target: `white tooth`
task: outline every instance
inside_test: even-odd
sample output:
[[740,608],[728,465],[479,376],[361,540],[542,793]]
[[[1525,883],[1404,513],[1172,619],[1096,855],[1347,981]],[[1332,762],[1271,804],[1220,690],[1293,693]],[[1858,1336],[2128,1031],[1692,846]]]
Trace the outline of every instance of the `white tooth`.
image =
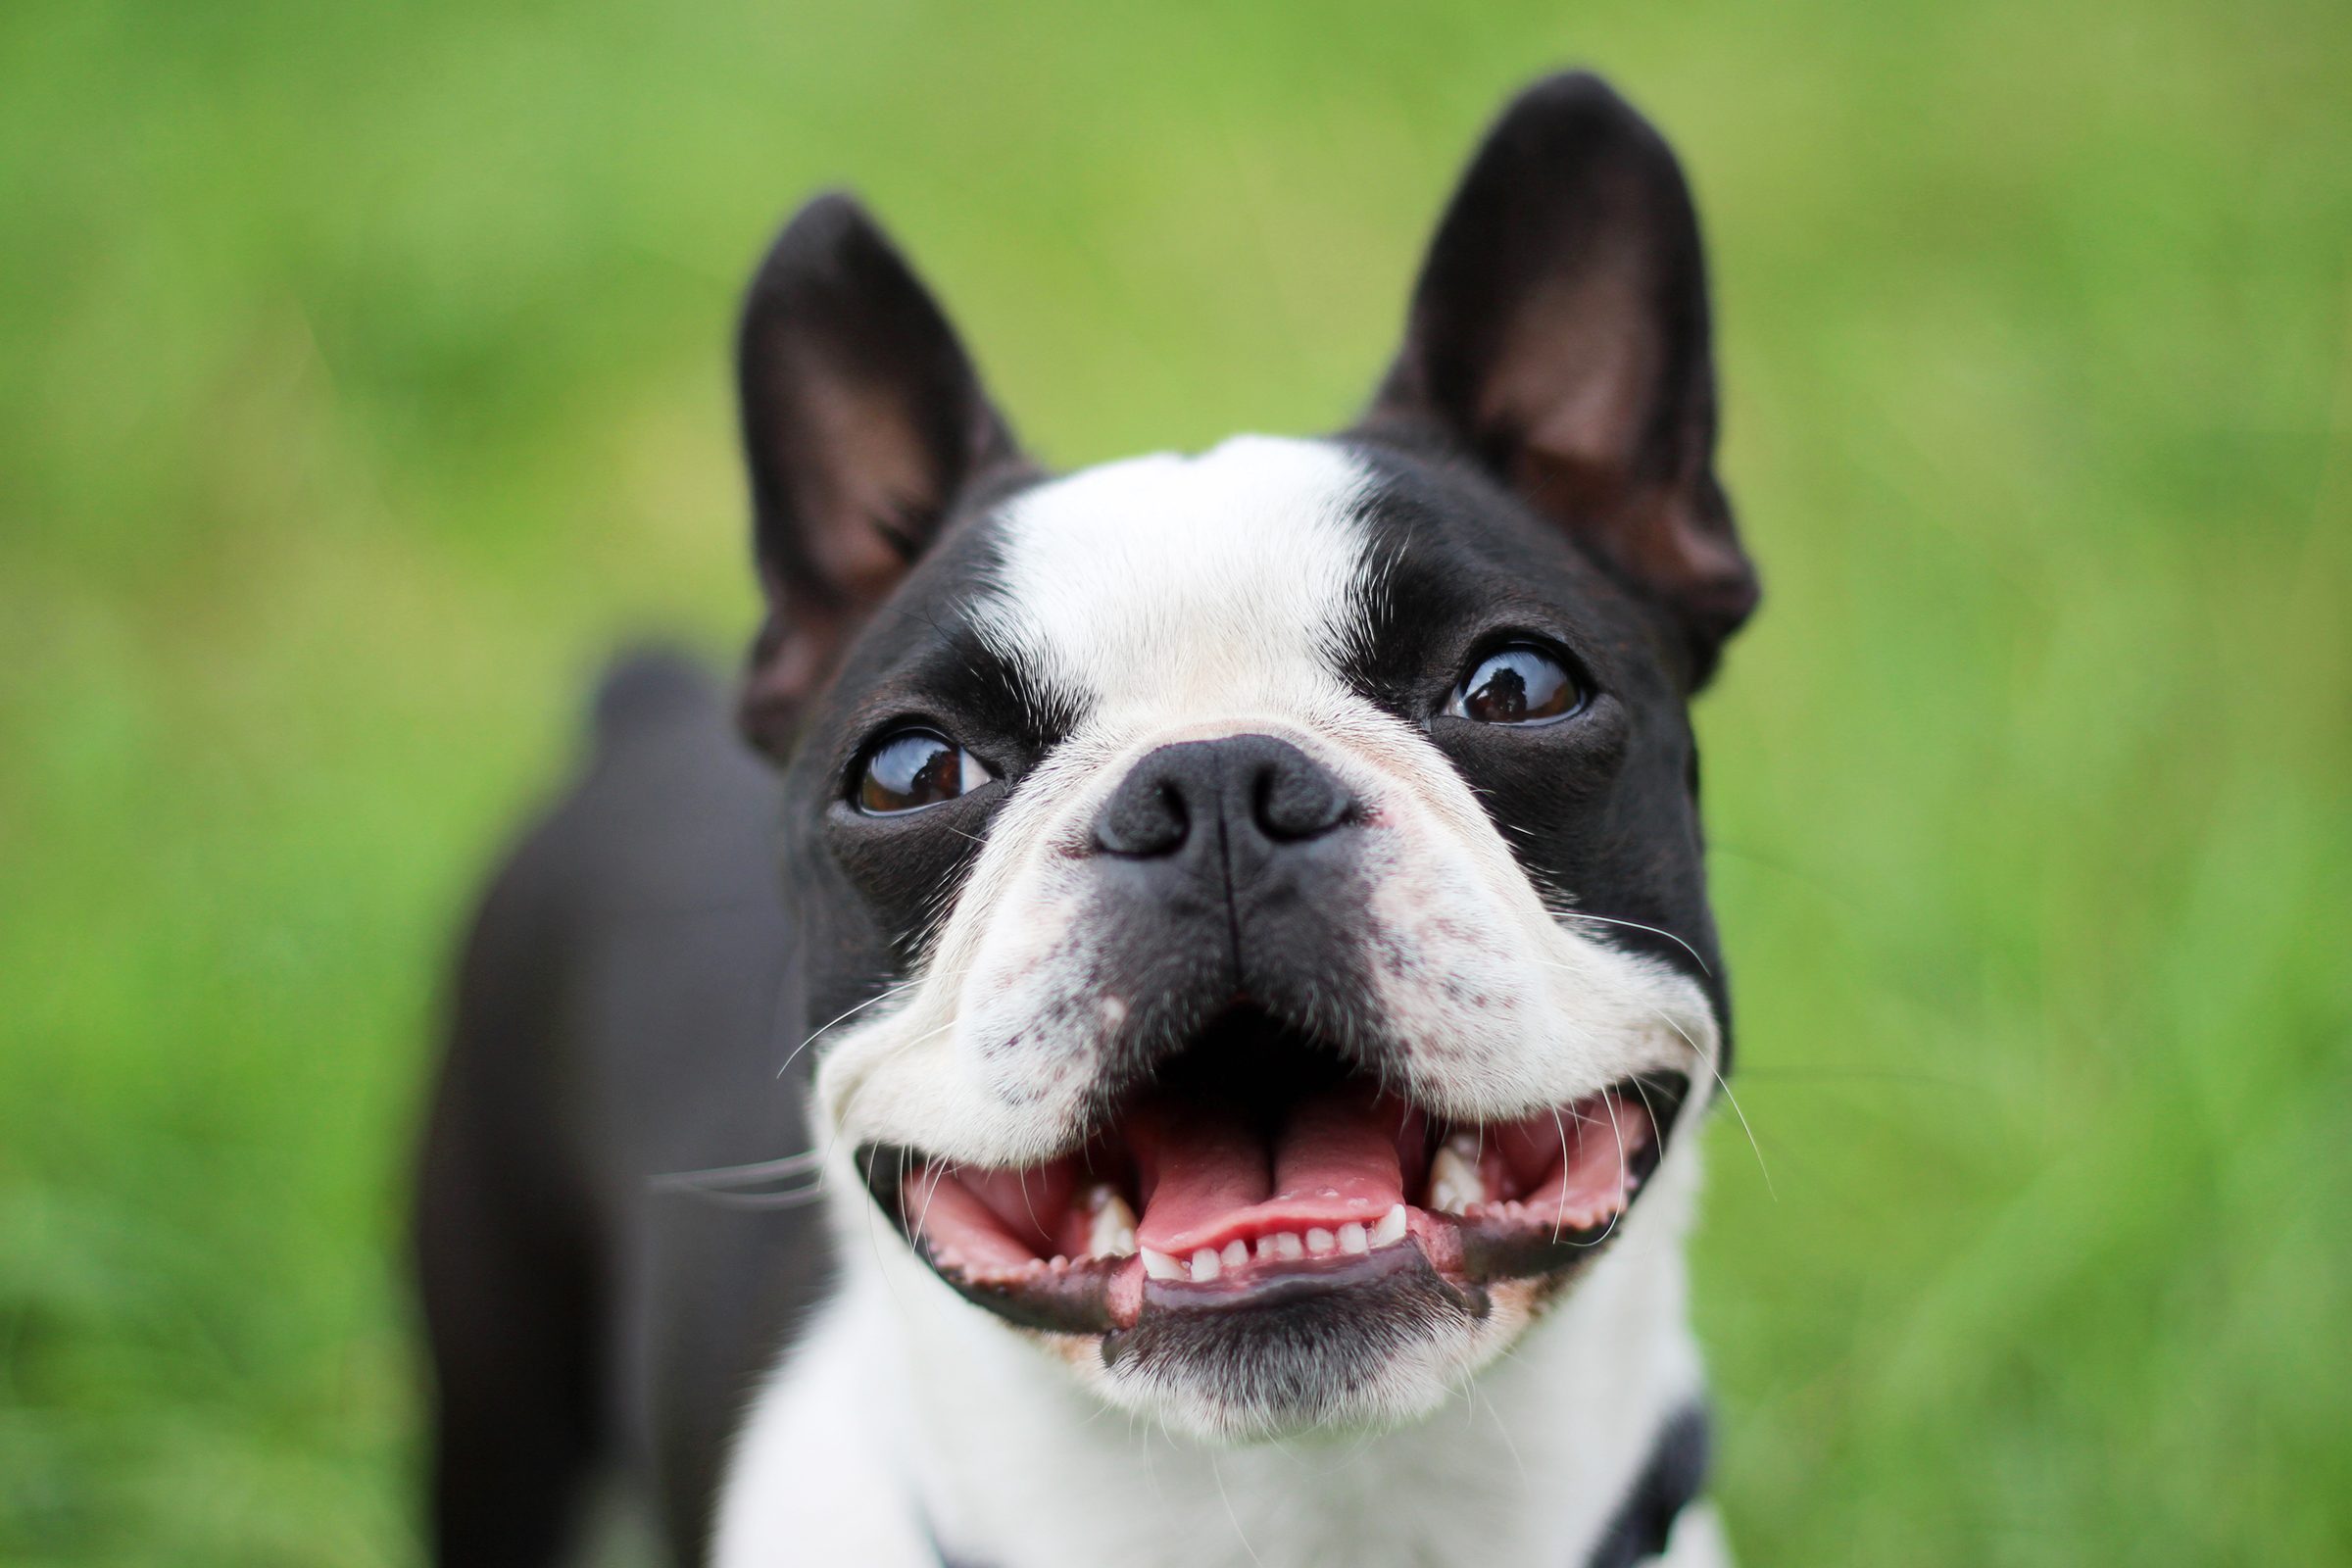
[[1204,1247],[1195,1251],[1191,1260],[1191,1277],[1195,1283],[1211,1283],[1219,1276],[1221,1265],[1219,1255],[1216,1250]]
[[1386,1248],[1403,1240],[1407,1230],[1407,1218],[1404,1204],[1398,1203],[1391,1207],[1371,1230],[1370,1243],[1374,1249]]
[[1306,1250],[1313,1255],[1323,1255],[1332,1252],[1337,1247],[1336,1239],[1330,1230],[1317,1227],[1308,1229],[1304,1238]]
[[1298,1234],[1285,1232],[1273,1235],[1261,1242],[1260,1252],[1261,1257],[1271,1249],[1273,1255],[1280,1260],[1296,1260],[1305,1256],[1305,1245]]
[[1222,1263],[1224,1267],[1238,1268],[1249,1262],[1250,1253],[1248,1243],[1239,1238],[1227,1244],[1222,1252]]
[[1366,1227],[1359,1222],[1349,1222],[1340,1227],[1338,1234],[1339,1249],[1346,1254],[1362,1254],[1369,1251],[1370,1244]]
[[1149,1249],[1142,1249],[1141,1253],[1148,1278],[1162,1280],[1182,1280],[1189,1277],[1184,1264],[1171,1255]]
[[1124,1256],[1136,1251],[1135,1215],[1127,1202],[1115,1192],[1104,1186],[1098,1188],[1090,1203],[1092,1213],[1087,1250],[1090,1254],[1100,1256]]
[[1429,1188],[1432,1207],[1443,1212],[1460,1214],[1487,1199],[1474,1152],[1466,1156],[1458,1147],[1458,1138],[1440,1148],[1432,1161]]

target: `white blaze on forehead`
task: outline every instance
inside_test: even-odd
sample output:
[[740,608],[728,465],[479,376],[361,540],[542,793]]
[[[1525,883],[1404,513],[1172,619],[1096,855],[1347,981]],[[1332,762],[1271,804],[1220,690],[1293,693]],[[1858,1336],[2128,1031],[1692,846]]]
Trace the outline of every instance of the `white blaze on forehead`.
[[1002,565],[996,588],[975,612],[982,633],[1060,699],[1092,711],[1176,706],[1229,711],[1264,706],[1290,707],[1333,693],[1336,657],[1360,635],[1367,588],[1367,541],[1354,514],[1371,481],[1363,466],[1332,444],[1305,440],[1241,436],[1196,458],[1153,456],[1105,465],[1048,484],[1015,499],[1004,517]]

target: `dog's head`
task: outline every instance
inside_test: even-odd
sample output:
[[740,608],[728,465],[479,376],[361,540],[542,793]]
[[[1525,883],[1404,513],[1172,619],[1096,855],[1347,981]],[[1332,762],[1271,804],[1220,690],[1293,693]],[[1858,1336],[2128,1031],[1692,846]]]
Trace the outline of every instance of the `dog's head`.
[[1465,1372],[1499,1353],[1612,1238],[1723,1064],[1724,999],[1704,892],[1689,701],[1757,593],[1711,466],[1716,417],[1699,239],[1686,184],[1662,139],[1597,79],[1565,75],[1524,93],[1492,131],[1439,226],[1396,364],[1358,425],[1327,440],[1239,438],[1199,457],[1146,457],[1049,479],[1024,460],[933,301],[853,202],[822,198],[790,224],[753,285],[739,347],[767,617],[746,690],[747,726],[791,762],[787,834],[826,1127],[903,1244],[958,1293],[1053,1346],[1110,1399],[1199,1433],[1240,1438],[1394,1421],[1434,1407]]

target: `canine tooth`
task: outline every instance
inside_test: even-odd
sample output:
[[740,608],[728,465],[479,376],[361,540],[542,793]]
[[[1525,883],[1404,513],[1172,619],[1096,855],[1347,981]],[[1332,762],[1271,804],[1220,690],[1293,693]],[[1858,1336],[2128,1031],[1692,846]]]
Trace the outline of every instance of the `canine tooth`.
[[1459,1138],[1441,1147],[1432,1159],[1429,1187],[1432,1207],[1443,1212],[1460,1214],[1487,1199],[1474,1151],[1466,1154],[1458,1146]]
[[1242,1266],[1250,1260],[1250,1250],[1248,1243],[1240,1238],[1228,1243],[1222,1251],[1221,1260],[1224,1267],[1233,1268]]
[[1182,1280],[1190,1277],[1184,1263],[1171,1255],[1149,1249],[1142,1249],[1141,1253],[1146,1273],[1149,1278],[1162,1280]]
[[1370,1245],[1375,1249],[1388,1247],[1403,1240],[1407,1230],[1407,1218],[1404,1205],[1399,1203],[1392,1206],[1370,1232]]
[[1191,1277],[1196,1284],[1213,1282],[1219,1275],[1221,1268],[1220,1256],[1215,1250],[1203,1247],[1193,1253],[1191,1261]]
[[1340,1249],[1345,1254],[1362,1254],[1369,1251],[1370,1244],[1366,1227],[1359,1222],[1348,1222],[1339,1228],[1337,1235]]
[[1305,1231],[1304,1242],[1306,1250],[1313,1255],[1324,1255],[1336,1250],[1337,1242],[1332,1232],[1327,1229],[1316,1227]]
[[1124,1256],[1136,1251],[1136,1218],[1130,1206],[1116,1192],[1105,1185],[1098,1187],[1090,1201],[1092,1211],[1087,1251],[1096,1256]]
[[1296,1233],[1282,1232],[1261,1238],[1258,1254],[1261,1259],[1270,1258],[1287,1261],[1302,1258],[1305,1254],[1305,1245]]

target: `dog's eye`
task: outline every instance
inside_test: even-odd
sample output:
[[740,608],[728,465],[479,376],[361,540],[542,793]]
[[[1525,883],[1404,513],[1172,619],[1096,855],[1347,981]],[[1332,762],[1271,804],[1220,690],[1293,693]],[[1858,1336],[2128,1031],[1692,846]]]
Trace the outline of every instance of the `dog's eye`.
[[900,814],[946,803],[981,786],[994,776],[974,756],[934,731],[910,728],[888,736],[867,753],[855,801],[860,810],[873,815]]
[[1584,706],[1586,695],[1573,674],[1554,656],[1531,644],[1509,645],[1484,658],[1470,670],[1446,706],[1446,712],[1477,722],[1512,725],[1540,724],[1572,715]]

